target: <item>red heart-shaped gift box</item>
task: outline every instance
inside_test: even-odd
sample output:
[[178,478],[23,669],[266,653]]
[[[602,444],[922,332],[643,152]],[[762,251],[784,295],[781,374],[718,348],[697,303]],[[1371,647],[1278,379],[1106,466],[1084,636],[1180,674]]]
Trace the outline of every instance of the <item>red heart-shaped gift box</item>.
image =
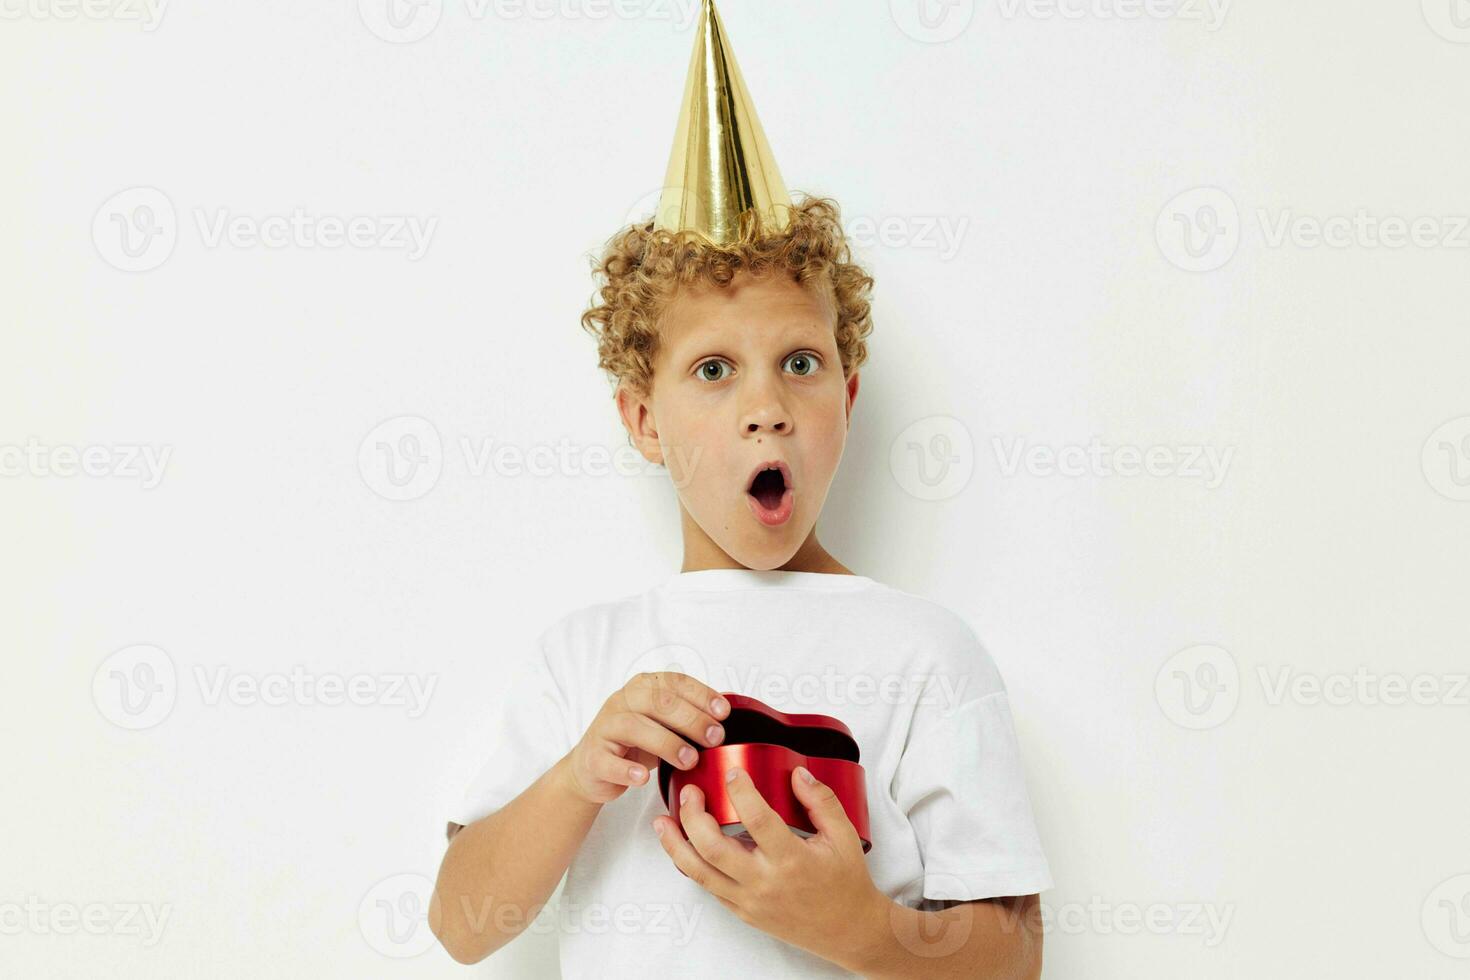
[[704,794],[704,807],[727,834],[754,844],[726,791],[725,773],[732,767],[744,768],[767,803],[795,833],[806,838],[818,833],[790,785],[795,767],[804,765],[816,779],[833,789],[862,841],[864,854],[872,849],[864,774],[859,762],[859,747],[850,730],[838,719],[820,714],[785,714],[750,696],[721,692],[732,708],[723,723],[725,737],[717,747],[697,748],[700,756],[693,767],[683,771],[661,760],[658,770],[659,788],[667,809],[687,839],[679,814],[678,795],[685,785],[696,785]]

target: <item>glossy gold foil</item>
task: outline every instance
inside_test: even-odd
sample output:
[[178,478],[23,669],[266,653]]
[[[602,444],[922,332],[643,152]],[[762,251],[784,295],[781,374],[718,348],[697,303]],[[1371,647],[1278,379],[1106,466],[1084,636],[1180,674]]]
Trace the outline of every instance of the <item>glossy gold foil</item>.
[[741,212],[754,209],[760,214],[767,230],[783,230],[789,225],[791,201],[725,33],[725,29],[712,0],[705,0],[696,32],[696,42],[690,66],[674,144],[654,225],[670,231],[694,230],[717,246],[739,239]]

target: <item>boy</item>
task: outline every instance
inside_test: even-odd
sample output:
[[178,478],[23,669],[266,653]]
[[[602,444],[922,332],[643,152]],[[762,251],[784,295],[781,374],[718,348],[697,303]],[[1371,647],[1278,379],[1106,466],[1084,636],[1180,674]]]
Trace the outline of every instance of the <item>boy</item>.
[[[476,963],[524,931],[566,873],[563,906],[586,918],[558,933],[563,976],[1038,977],[1042,960],[1037,895],[1052,882],[1034,827],[1004,684],[965,621],[936,604],[852,573],[821,546],[814,528],[843,451],[870,324],[867,275],[851,261],[833,202],[789,199],[710,0],[706,0],[665,193],[655,220],[616,235],[601,263],[601,301],[582,320],[598,338],[601,366],[617,380],[616,403],[631,439],[647,460],[667,466],[678,492],[684,547],[683,569],[653,590],[569,613],[541,634],[537,653],[509,685],[502,737],[456,813],[429,913],[432,929],[455,960]],[[787,713],[833,714],[850,727],[862,753],[873,848],[867,854],[833,790],[798,769],[791,786],[819,833],[796,836],[738,770],[727,789],[752,840],[724,835],[693,786],[677,804],[687,840],[666,811],[656,782],[659,761],[688,770],[702,748],[720,744],[730,708],[720,691],[745,693]]]

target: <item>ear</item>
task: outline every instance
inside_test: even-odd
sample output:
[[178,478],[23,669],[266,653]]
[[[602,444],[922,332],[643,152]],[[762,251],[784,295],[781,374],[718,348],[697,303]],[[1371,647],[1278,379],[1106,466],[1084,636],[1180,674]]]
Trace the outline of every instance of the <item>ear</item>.
[[854,371],[846,381],[847,413],[847,421],[850,427],[852,408],[857,396],[860,384],[860,372]]
[[663,456],[658,437],[657,428],[649,396],[639,394],[632,390],[627,383],[619,383],[615,397],[621,419],[632,443],[647,461],[656,465],[663,465]]

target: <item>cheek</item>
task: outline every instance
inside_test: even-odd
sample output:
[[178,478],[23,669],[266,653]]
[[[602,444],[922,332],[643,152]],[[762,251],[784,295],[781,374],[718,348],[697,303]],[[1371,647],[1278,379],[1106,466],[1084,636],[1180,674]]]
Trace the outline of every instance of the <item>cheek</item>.
[[835,466],[843,453],[848,430],[845,409],[840,403],[834,412],[824,412],[819,423],[819,437],[816,445],[812,447],[813,456],[831,466]]
[[717,468],[712,446],[696,421],[693,425],[676,426],[672,431],[665,429],[660,432],[660,441],[664,456],[664,463],[675,488],[685,493],[710,485],[717,480]]

